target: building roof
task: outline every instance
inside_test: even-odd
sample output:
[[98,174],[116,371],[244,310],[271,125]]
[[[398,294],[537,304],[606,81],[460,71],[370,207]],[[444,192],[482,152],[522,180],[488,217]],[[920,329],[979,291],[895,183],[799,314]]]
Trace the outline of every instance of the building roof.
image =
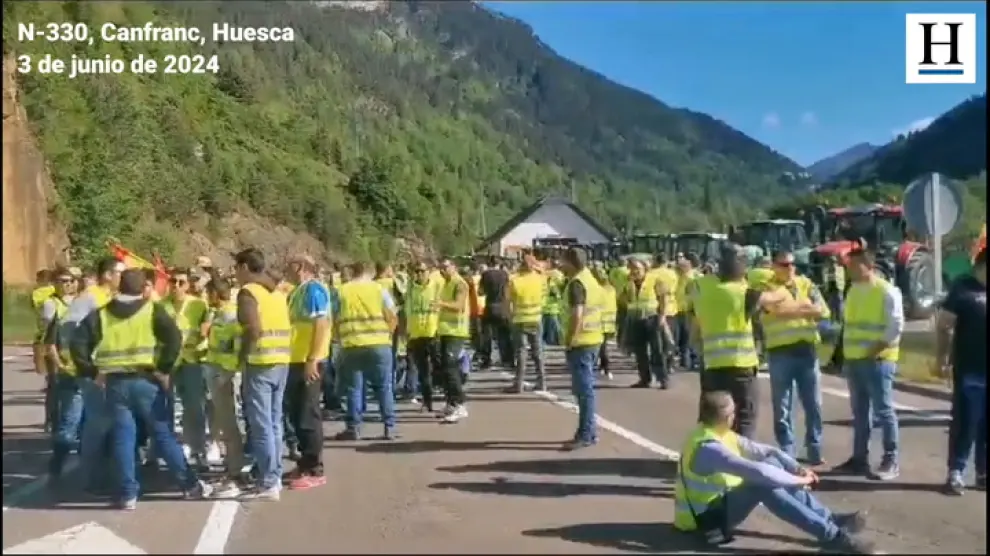
[[544,196],[532,205],[521,211],[511,218],[490,235],[480,242],[476,250],[481,251],[499,240],[520,224],[526,220],[544,206],[567,206],[596,231],[610,240],[615,234],[605,228],[573,202],[562,198],[550,196]]

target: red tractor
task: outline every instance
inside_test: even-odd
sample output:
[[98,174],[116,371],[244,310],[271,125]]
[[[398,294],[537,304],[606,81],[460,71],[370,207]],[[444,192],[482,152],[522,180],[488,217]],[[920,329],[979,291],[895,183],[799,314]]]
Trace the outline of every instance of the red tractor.
[[877,260],[877,269],[903,292],[905,313],[909,319],[928,319],[935,309],[937,297],[934,276],[935,269],[932,254],[926,245],[909,236],[900,206],[875,204],[859,207],[847,207],[826,210],[819,207],[812,211],[812,217],[807,220],[814,233],[808,235],[821,237],[821,243],[814,248],[810,258],[813,279],[820,281],[824,267],[829,258],[843,265],[847,264],[849,252],[863,242],[875,251]]

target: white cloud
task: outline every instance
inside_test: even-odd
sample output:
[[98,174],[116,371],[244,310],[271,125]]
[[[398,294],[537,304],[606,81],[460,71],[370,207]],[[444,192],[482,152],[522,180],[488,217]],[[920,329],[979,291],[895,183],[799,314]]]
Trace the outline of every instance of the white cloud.
[[926,129],[935,119],[934,117],[926,117],[914,121],[902,128],[892,130],[892,134],[895,138],[900,135],[906,135]]
[[802,114],[800,118],[800,123],[804,126],[814,126],[818,124],[818,119],[816,114],[811,111],[807,111]]
[[770,112],[763,116],[762,123],[763,128],[777,128],[780,126],[781,122],[779,115],[775,112]]

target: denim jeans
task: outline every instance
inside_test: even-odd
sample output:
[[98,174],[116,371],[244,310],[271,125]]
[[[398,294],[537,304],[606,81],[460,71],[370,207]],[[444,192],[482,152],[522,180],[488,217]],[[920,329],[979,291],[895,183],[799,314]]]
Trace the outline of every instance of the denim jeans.
[[976,448],[975,461],[976,475],[986,476],[987,470],[987,433],[986,376],[978,374],[970,375],[962,374],[954,386],[952,421],[950,425],[948,471],[963,473],[966,469],[974,444]]
[[175,392],[182,404],[182,435],[184,443],[189,446],[192,454],[205,455],[207,450],[206,428],[207,424],[206,409],[207,383],[203,365],[199,363],[183,362],[173,374]]
[[326,371],[323,376],[323,400],[324,408],[333,411],[337,411],[342,409],[342,404],[339,387],[339,378],[338,376],[340,345],[334,344],[331,349],[331,353],[326,366]]
[[[798,487],[792,488],[771,488],[760,484],[744,483],[743,485],[730,491],[725,498],[725,506],[729,531],[734,530],[761,504],[774,516],[823,542],[832,541],[840,530],[832,518],[832,512],[819,501],[810,490]],[[762,462],[781,468],[784,467],[776,457],[771,457]]]
[[288,364],[268,365],[256,365],[248,364],[242,375],[242,383],[244,387],[246,418],[249,425],[249,444],[258,472],[258,488],[267,489],[280,487],[283,471],[282,453],[283,437],[283,402],[288,372]]
[[822,417],[822,398],[820,388],[820,375],[819,362],[812,346],[806,350],[802,347],[795,348],[789,347],[769,351],[769,370],[773,416],[773,427],[775,438],[780,448],[790,455],[795,457],[794,418],[794,395],[795,387],[805,415],[805,448],[808,461],[816,463],[821,461],[821,443],[823,426]]
[[83,412],[83,401],[78,378],[64,374],[57,374],[52,387],[53,400],[58,408],[52,424],[52,456],[50,461],[49,472],[54,476],[60,475],[69,454],[79,443]]
[[893,382],[898,365],[894,362],[881,360],[848,360],[844,361],[844,371],[847,379],[853,420],[853,457],[862,461],[867,461],[873,422],[879,423],[882,433],[884,457],[896,462],[898,454],[898,421],[893,400]]
[[83,479],[88,485],[92,486],[106,478],[107,467],[106,463],[107,443],[112,423],[107,405],[105,391],[90,378],[79,378],[78,382],[83,402],[83,415],[82,432],[80,440],[80,468]]
[[560,323],[558,316],[553,314],[544,314],[542,317],[542,338],[544,345],[553,346],[560,345],[561,332]]
[[365,381],[369,383],[377,398],[383,424],[387,429],[395,426],[395,416],[393,386],[391,369],[392,351],[390,346],[370,346],[368,347],[346,347],[342,349],[339,371],[347,408],[346,425],[348,429],[356,430],[362,425],[364,409]]
[[169,425],[168,393],[156,380],[143,373],[119,373],[106,376],[106,403],[112,422],[112,452],[120,478],[120,489],[119,496],[121,500],[133,500],[138,497],[140,486],[136,473],[136,462],[137,422],[141,422],[146,426],[157,454],[161,457],[183,490],[189,490],[197,484],[196,472],[188,466],[181,446]]
[[532,325],[513,324],[513,341],[515,356],[515,384],[520,385],[524,382],[526,373],[526,356],[525,349],[528,344],[529,352],[529,357],[535,366],[537,380],[541,383],[545,381],[545,373],[544,356],[542,340],[542,323]]
[[686,370],[694,368],[698,358],[691,346],[690,337],[690,315],[687,313],[678,313],[674,320],[675,338],[681,367]]
[[566,362],[571,378],[571,389],[578,407],[578,426],[575,436],[576,441],[594,442],[597,438],[595,423],[595,367],[596,359],[600,345],[569,348],[565,353]]

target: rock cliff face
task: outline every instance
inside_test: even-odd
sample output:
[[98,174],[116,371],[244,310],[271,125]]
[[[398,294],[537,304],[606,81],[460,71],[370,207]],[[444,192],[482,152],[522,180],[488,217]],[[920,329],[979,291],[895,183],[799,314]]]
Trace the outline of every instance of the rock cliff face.
[[14,73],[15,65],[12,60],[4,60],[2,84],[3,139],[2,167],[3,171],[3,279],[6,285],[23,285],[33,283],[35,272],[41,268],[48,268],[60,262],[66,262],[68,239],[64,229],[50,214],[54,192],[44,159],[29,126],[25,110],[18,100],[18,91]]

